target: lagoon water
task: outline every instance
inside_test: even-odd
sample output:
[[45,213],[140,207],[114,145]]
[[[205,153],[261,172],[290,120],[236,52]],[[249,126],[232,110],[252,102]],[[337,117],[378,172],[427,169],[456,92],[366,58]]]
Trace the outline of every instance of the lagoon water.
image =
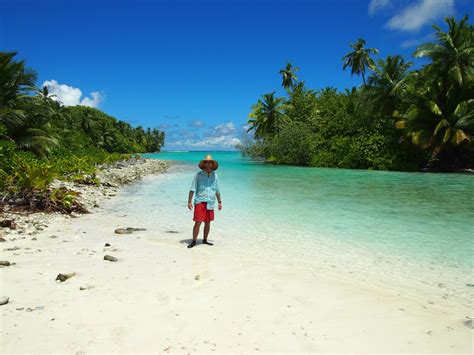
[[[474,177],[469,175],[389,172],[283,166],[270,165],[245,159],[237,152],[212,152],[213,157],[220,162],[218,172],[223,203],[223,211],[217,211],[209,239],[216,243],[215,248],[234,248],[236,254],[243,253],[255,256],[255,262],[266,262],[310,269],[316,272],[330,272],[336,276],[390,288],[409,294],[426,296],[426,300],[446,302],[471,307],[474,294],[473,260],[474,256]],[[178,230],[179,234],[161,233],[159,238],[168,238],[184,248],[184,239],[191,238],[192,214],[186,207],[189,188],[199,160],[204,156],[205,152],[163,152],[156,154],[144,154],[149,158],[173,160],[175,163],[168,173],[124,188],[125,204],[107,206],[114,212],[125,213],[133,224],[157,230]]]

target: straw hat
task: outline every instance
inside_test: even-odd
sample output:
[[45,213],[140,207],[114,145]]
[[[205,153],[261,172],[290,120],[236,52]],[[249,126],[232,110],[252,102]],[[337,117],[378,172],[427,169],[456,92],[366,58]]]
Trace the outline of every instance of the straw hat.
[[212,163],[212,170],[217,170],[218,166],[218,162],[216,160],[212,159],[212,156],[208,154],[204,159],[200,161],[198,165],[200,169],[204,170],[204,165],[205,161],[211,161]]

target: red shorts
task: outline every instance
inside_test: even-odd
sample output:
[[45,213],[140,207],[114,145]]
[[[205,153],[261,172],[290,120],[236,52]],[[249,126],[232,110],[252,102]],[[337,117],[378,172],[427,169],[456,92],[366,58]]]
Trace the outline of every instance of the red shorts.
[[194,206],[194,216],[193,221],[208,222],[214,220],[214,210],[208,210],[207,208],[207,204],[206,202],[202,202],[197,204]]

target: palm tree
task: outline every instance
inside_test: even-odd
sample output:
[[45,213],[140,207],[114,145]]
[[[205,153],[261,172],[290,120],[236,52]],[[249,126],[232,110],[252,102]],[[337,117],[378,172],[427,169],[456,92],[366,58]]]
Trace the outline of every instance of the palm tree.
[[100,131],[100,135],[95,142],[96,142],[96,145],[105,149],[110,152],[113,152],[114,132],[113,126],[111,122],[109,120],[105,120],[100,122],[100,125],[96,133]]
[[121,134],[125,136],[127,134],[131,127],[130,126],[127,122],[122,121],[118,121],[117,123],[117,127]]
[[386,59],[377,61],[377,65],[372,74],[368,79],[368,85],[365,86],[365,94],[367,94],[376,111],[386,115],[391,115],[396,108],[397,108],[400,101],[400,94],[406,82],[408,70],[412,65],[412,62],[407,62],[399,55],[394,56],[388,56]]
[[13,59],[17,53],[15,52],[0,52],[0,107],[10,106],[14,103],[17,97],[30,91],[34,90],[34,86],[37,78],[37,74],[34,70],[25,67],[24,60],[16,61]]
[[18,108],[18,99],[24,96],[30,91],[34,89],[34,85],[37,78],[36,72],[30,68],[26,68],[23,60],[17,61],[13,59],[17,53],[15,52],[0,52],[0,124],[3,124],[7,126],[17,126],[21,124],[25,118],[25,114],[22,110]]
[[453,148],[458,147],[465,143],[472,143],[472,139],[474,134],[474,99],[470,99],[459,101],[453,109],[450,109],[451,105],[447,105],[443,108],[439,103],[439,98],[443,96],[444,87],[440,80],[433,86],[429,86],[426,92],[421,93],[418,98],[416,103],[411,105],[407,111],[402,115],[398,115],[398,120],[396,123],[396,128],[404,130],[405,136],[411,140],[415,145],[419,145],[424,149],[429,149],[432,153],[432,158],[436,158],[441,153],[446,152],[451,153]]
[[436,32],[437,43],[427,43],[418,47],[414,54],[415,57],[426,58],[430,58],[433,62],[426,66],[426,72],[433,81],[440,78],[447,84],[447,79],[461,86],[473,82],[474,78],[474,33],[473,26],[468,24],[468,15],[466,15],[458,22],[452,17],[444,19],[448,25],[448,32],[443,32],[438,25],[433,26]]
[[59,121],[63,117],[59,117],[55,107],[56,102],[48,98],[44,99],[39,96],[25,96],[18,99],[18,108],[25,113],[24,118],[20,124],[9,128],[9,135],[15,142],[19,149],[31,151],[40,157],[44,157],[50,153],[52,149],[59,144],[57,137],[60,129],[55,123]]
[[81,125],[82,130],[86,133],[90,135],[97,128],[99,123],[96,119],[96,118],[92,112],[86,112],[80,117],[82,118],[80,123]]
[[352,87],[350,90],[346,88],[344,94],[347,99],[347,105],[346,107],[347,111],[354,120],[358,121],[361,115],[364,102],[361,98],[360,89],[359,91],[356,87]]
[[34,153],[38,156],[42,158],[46,157],[50,153],[52,149],[59,144],[57,139],[51,131],[52,127],[50,123],[48,123],[42,128],[29,127],[25,129],[20,130],[15,138],[16,143],[18,148],[28,150]]
[[414,55],[431,58],[432,62],[424,66],[421,70],[410,75],[415,85],[409,85],[405,91],[409,93],[411,104],[404,114],[397,114],[398,120],[396,127],[404,130],[405,136],[410,139],[413,143],[431,151],[432,158],[439,158],[439,164],[444,167],[451,167],[456,159],[456,152],[461,151],[463,147],[472,146],[472,138],[474,134],[474,82],[473,78],[474,64],[474,46],[473,27],[467,24],[467,15],[458,23],[452,18],[445,19],[450,29],[445,33],[435,26],[438,39],[438,43],[429,43],[419,46]]
[[374,48],[365,48],[366,41],[360,37],[357,42],[350,45],[354,50],[351,52],[345,55],[342,59],[344,63],[343,66],[344,71],[347,67],[351,67],[351,75],[355,74],[362,75],[364,85],[366,85],[365,76],[366,69],[372,69],[376,66],[373,60],[370,56],[370,54],[378,54],[378,49]]
[[295,74],[295,72],[299,71],[299,67],[293,67],[291,63],[289,62],[288,61],[285,68],[280,70],[279,72],[282,77],[282,86],[287,90],[292,89],[294,86],[298,78]]
[[138,144],[142,146],[146,146],[146,136],[145,131],[141,125],[135,127],[133,133],[134,131],[134,136],[135,140]]
[[49,90],[47,86],[44,86],[41,88],[36,89],[37,95],[39,97],[45,100],[49,97]]
[[[50,103],[53,109],[55,117],[64,121],[67,121],[70,117],[69,113],[66,107],[59,101],[51,100],[51,103]],[[50,95],[49,97],[56,96],[54,95]]]
[[284,100],[283,98],[275,98],[275,92],[262,95],[263,100],[259,99],[257,103],[252,106],[252,111],[248,116],[252,119],[247,120],[250,125],[247,131],[255,130],[255,137],[261,138],[262,137],[273,134],[277,131],[280,121],[284,119],[284,115],[281,111],[281,107]]

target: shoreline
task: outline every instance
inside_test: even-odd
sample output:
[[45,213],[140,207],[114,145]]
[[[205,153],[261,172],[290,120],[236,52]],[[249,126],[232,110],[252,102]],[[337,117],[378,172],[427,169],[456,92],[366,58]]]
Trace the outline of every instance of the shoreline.
[[170,165],[168,161],[146,158],[132,158],[125,161],[119,161],[109,165],[99,165],[96,175],[100,182],[99,186],[78,183],[64,180],[56,179],[50,184],[50,188],[54,188],[65,187],[73,191],[79,192],[78,201],[84,206],[87,211],[86,213],[79,213],[73,212],[69,214],[54,211],[30,210],[23,206],[12,203],[7,203],[2,206],[3,211],[0,211],[0,221],[5,220],[10,220],[15,222],[15,228],[0,227],[0,238],[4,238],[10,235],[21,234],[33,236],[47,227],[48,223],[79,217],[92,213],[105,201],[115,196],[120,188],[132,183],[140,180],[146,176],[160,174],[166,171]]
[[[137,227],[123,215],[104,210],[102,206],[120,203],[123,190],[118,186],[108,188],[89,202],[100,205],[81,218],[52,218],[47,229],[33,223],[34,230],[27,229],[16,239],[3,244],[5,257],[16,264],[2,269],[2,296],[10,296],[10,302],[2,307],[2,353],[23,352],[149,352],[181,353],[196,352],[327,352],[331,351],[346,352],[469,352],[472,348],[472,331],[463,323],[459,314],[437,306],[423,308],[419,301],[394,294],[390,291],[337,278],[327,274],[258,259],[253,256],[237,254],[222,239],[217,246],[207,248],[199,244],[192,252],[183,246],[189,234],[169,234],[168,228],[156,220],[156,230],[139,231],[124,235],[113,233],[116,228]],[[53,281],[57,274],[75,272],[75,276],[64,282]],[[118,258],[118,262],[109,262],[102,259],[107,254]],[[14,250],[4,250],[16,246]]]

